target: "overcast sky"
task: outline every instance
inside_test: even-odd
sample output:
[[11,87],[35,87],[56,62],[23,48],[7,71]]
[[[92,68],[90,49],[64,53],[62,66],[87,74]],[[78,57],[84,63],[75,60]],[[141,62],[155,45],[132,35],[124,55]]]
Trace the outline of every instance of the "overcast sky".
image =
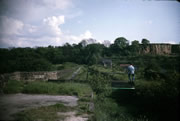
[[141,42],[142,38],[146,38],[152,43],[180,43],[180,14],[178,13],[180,10],[180,2],[174,1],[170,1],[138,0],[0,0],[0,48],[9,47],[24,47],[47,46],[49,45],[58,46],[62,45],[67,42],[71,44],[74,43],[79,43],[83,39],[93,38],[102,43],[104,40],[108,40],[112,43],[118,37],[124,37],[130,41],[137,40]]

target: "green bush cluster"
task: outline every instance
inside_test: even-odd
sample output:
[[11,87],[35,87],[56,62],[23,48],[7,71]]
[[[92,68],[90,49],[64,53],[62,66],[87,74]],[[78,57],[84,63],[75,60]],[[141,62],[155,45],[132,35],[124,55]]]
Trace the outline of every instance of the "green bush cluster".
[[95,109],[94,111],[95,121],[150,121],[144,116],[139,117],[137,116],[132,116],[132,115],[129,111],[129,110],[126,106],[120,105],[114,100],[110,98],[104,98],[104,100],[96,100],[95,103]]
[[103,98],[111,94],[112,90],[111,87],[111,83],[108,77],[109,76],[105,76],[98,72],[91,72],[91,77],[89,78],[89,82],[93,90],[98,96]]

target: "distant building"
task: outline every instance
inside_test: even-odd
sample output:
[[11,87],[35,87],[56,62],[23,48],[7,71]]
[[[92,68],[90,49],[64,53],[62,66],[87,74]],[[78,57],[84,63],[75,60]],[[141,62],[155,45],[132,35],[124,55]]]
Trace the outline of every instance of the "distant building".
[[112,68],[112,60],[107,59],[103,59],[102,62],[104,66],[104,67],[108,67]]

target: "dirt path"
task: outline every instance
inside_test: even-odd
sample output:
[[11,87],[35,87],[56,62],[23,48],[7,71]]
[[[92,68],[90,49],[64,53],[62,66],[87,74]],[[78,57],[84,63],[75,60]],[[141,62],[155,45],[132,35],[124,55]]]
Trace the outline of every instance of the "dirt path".
[[70,80],[74,78],[79,72],[81,69],[81,67],[80,67],[71,75],[72,76],[67,79]]
[[72,112],[67,112],[65,113],[59,112],[58,115],[63,115],[67,117],[67,119],[66,117],[64,121],[87,121],[88,119],[86,115],[82,117],[83,116],[76,116],[76,112],[74,111]]
[[9,95],[0,95],[0,120],[13,120],[13,117],[11,115],[23,110],[35,107],[45,106],[52,105],[58,103],[63,103],[64,105],[71,106],[76,106],[78,98],[74,96],[60,96],[42,95],[38,95],[20,94],[11,94]]

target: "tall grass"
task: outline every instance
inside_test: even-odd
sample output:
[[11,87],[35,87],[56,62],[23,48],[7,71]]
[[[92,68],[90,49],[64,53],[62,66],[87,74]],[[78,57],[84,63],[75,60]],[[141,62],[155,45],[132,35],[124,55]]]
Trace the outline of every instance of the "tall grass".
[[33,82],[28,84],[24,87],[23,91],[24,93],[28,93],[45,94],[53,94],[58,95],[56,94],[67,95],[75,95],[80,96],[84,95],[91,94],[92,91],[89,85],[85,84],[77,83],[65,82],[67,83],[59,83],[43,82]]
[[24,86],[23,82],[14,80],[10,80],[4,85],[6,86],[2,88],[4,94],[5,93],[7,94],[12,93],[19,93],[23,90]]
[[91,87],[87,84],[78,83],[72,82],[59,83],[45,82],[40,81],[36,82],[30,82],[26,84],[20,81],[10,80],[3,89],[3,92],[7,94],[12,93],[20,93],[37,94],[43,94],[64,95],[71,95],[82,96],[89,95],[93,92],[92,91]]
[[14,115],[15,119],[18,121],[35,121],[39,120],[48,121],[52,121],[63,120],[67,117],[64,115],[58,115],[58,112],[66,112],[74,110],[74,108],[72,107],[65,106],[62,104],[57,104],[49,106],[44,106],[36,108],[26,110],[18,113]]

